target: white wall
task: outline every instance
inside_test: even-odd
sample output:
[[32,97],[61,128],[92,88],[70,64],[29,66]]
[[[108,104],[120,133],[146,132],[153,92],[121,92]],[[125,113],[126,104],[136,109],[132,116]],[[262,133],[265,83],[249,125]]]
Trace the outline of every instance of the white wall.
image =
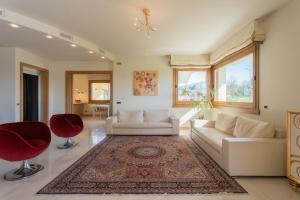
[[67,61],[63,62],[52,62],[51,64],[50,75],[54,81],[53,80],[52,87],[50,93],[50,104],[52,105],[52,109],[50,111],[50,115],[60,113],[65,113],[65,72],[68,71],[111,71],[113,70],[113,66],[111,62],[106,61],[90,62],[78,62]]
[[15,53],[14,48],[2,47],[0,47],[0,124],[14,121],[15,117],[15,84],[14,80],[15,74],[15,67],[14,69],[15,61]]
[[[121,66],[116,65],[114,68],[114,102],[121,101],[122,104],[114,104],[114,112],[118,109],[156,109],[165,108],[170,109],[172,106],[172,70],[168,64],[169,60],[167,56],[150,56],[148,57],[129,57],[125,58],[120,57],[116,60],[122,62]],[[159,74],[158,87],[158,96],[133,96],[133,70],[157,70]]]
[[[270,16],[265,20],[266,40],[262,46],[261,44],[260,55],[260,97],[261,117],[274,123],[280,128],[285,129],[286,125],[286,116],[288,110],[295,111],[300,111],[300,50],[300,27],[299,23],[300,19],[300,0],[294,0]],[[269,105],[269,110],[263,109],[263,105]]]

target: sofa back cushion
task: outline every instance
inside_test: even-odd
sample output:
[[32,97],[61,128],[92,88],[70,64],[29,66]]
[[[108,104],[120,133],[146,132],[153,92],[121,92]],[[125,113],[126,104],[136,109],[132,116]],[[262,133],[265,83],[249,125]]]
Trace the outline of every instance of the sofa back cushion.
[[118,122],[137,122],[142,123],[144,120],[143,115],[143,111],[139,110],[125,111],[127,110],[119,110],[117,113]]
[[145,110],[144,117],[144,121],[147,122],[169,122],[170,112],[169,110],[147,110],[146,112]]
[[215,128],[220,131],[221,131],[230,135],[233,135],[234,130],[236,123],[237,117],[235,116],[223,113],[219,113],[216,120],[215,124]]
[[257,138],[273,138],[275,133],[274,127],[269,123],[267,122],[256,120],[251,119],[238,116],[237,120],[233,135],[236,137],[240,137]]

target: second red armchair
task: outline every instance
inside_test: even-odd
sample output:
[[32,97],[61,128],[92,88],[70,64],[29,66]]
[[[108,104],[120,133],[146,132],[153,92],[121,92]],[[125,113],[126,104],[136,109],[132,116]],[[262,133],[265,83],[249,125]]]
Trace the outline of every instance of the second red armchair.
[[73,114],[56,114],[58,115],[53,115],[50,120],[50,127],[52,131],[56,136],[65,138],[68,140],[63,144],[58,146],[59,149],[65,149],[70,148],[75,146],[76,144],[71,138],[77,135],[82,132],[84,125],[83,127],[83,122],[80,116]]

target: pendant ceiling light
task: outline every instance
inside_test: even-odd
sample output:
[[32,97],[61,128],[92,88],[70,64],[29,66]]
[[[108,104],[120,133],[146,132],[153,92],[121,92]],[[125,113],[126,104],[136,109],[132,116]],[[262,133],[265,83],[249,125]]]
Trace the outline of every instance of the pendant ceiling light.
[[146,8],[145,7],[142,11],[144,16],[144,20],[143,18],[142,20],[137,18],[136,17],[134,25],[137,31],[142,32],[142,31],[145,32],[148,37],[150,37],[150,33],[153,32],[157,31],[157,28],[155,28],[150,24],[149,19],[150,14],[150,10]]

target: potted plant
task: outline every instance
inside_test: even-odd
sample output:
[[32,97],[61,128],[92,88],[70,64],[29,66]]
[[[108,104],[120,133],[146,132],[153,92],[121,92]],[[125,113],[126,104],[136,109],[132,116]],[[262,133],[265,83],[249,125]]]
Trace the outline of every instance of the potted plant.
[[205,119],[205,114],[209,114],[208,113],[213,107],[213,99],[215,95],[215,93],[214,89],[210,89],[209,95],[205,95],[199,91],[196,96],[197,96],[197,100],[193,100],[195,99],[192,97],[191,91],[186,88],[183,88],[182,91],[182,95],[187,96],[191,99],[192,99],[191,102],[192,107],[198,112],[197,117],[199,119]]

